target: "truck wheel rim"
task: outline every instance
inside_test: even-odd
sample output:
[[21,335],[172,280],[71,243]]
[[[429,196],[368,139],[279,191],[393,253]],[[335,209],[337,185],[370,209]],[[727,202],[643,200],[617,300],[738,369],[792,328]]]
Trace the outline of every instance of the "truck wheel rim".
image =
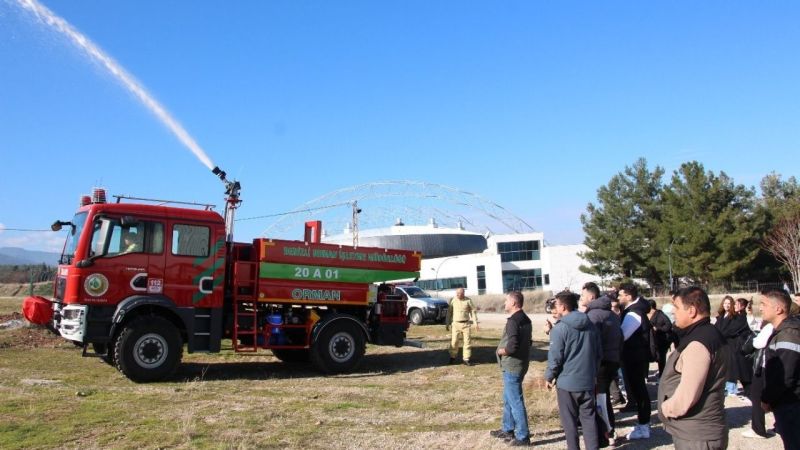
[[329,354],[334,361],[341,363],[348,361],[353,356],[355,349],[355,343],[353,338],[349,333],[343,332],[339,332],[333,336],[329,343]]
[[165,339],[160,335],[152,333],[148,333],[140,337],[134,345],[134,349],[133,356],[137,364],[142,367],[150,369],[155,368],[161,365],[165,359],[168,353],[168,347]]

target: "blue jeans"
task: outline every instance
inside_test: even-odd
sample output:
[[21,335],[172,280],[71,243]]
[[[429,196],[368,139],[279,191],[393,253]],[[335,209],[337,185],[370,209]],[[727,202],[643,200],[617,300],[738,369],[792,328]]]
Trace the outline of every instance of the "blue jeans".
[[725,385],[725,389],[727,394],[730,395],[736,395],[738,391],[738,387],[736,382],[731,382],[727,381]]
[[785,450],[796,450],[800,449],[800,403],[796,402],[777,406],[773,411],[775,420],[775,426],[777,433],[781,436]]
[[503,393],[504,403],[502,421],[502,429],[509,432],[513,431],[516,439],[520,440],[529,439],[529,434],[528,419],[522,391],[522,380],[525,375],[515,375],[503,370]]

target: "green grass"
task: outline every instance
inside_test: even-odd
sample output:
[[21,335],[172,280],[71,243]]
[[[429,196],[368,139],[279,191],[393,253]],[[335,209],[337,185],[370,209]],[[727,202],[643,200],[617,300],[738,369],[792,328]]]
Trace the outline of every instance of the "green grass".
[[22,303],[23,298],[17,297],[0,297],[0,315],[8,315],[14,312],[18,312],[21,313]]
[[[280,363],[267,352],[246,356],[233,354],[227,341],[221,354],[186,354],[177,376],[163,383],[135,384],[97,358],[81,358],[78,348],[41,336],[48,344],[33,349],[23,346],[30,333],[47,333],[39,329],[0,330],[0,342],[7,343],[0,351],[0,449],[47,448],[287,448],[449,447],[454,435],[474,446],[489,448],[499,445],[486,434],[500,423],[502,383],[493,354],[501,330],[480,331],[473,358],[477,366],[447,366],[447,336],[443,326],[412,327],[409,334],[425,343],[425,349],[369,346],[361,367],[352,374],[324,377],[306,365]],[[552,395],[529,384],[525,392],[530,413],[538,419],[538,429],[557,429],[558,423]],[[531,377],[543,371],[542,361],[533,362]],[[0,308],[12,308],[14,301],[1,299]]]

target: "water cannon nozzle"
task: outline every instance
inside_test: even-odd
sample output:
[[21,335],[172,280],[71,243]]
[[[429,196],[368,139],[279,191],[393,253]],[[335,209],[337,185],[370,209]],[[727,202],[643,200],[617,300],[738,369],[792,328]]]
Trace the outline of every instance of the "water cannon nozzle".
[[226,176],[226,172],[221,170],[218,166],[216,166],[212,169],[212,173],[220,178],[223,182],[227,182]]

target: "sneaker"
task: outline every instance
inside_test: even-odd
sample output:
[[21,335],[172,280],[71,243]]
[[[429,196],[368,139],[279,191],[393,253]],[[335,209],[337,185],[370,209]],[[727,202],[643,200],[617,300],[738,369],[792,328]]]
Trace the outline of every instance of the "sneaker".
[[758,434],[751,429],[747,429],[747,430],[741,432],[742,436],[747,438],[766,439],[766,436],[763,436]]
[[635,425],[633,431],[628,434],[627,437],[628,440],[645,439],[650,439],[650,424],[641,424],[639,425]]
[[474,365],[470,362],[471,361],[467,359],[463,361],[464,365],[469,366],[470,366]]
[[501,429],[497,430],[494,430],[490,431],[490,436],[493,437],[507,441],[514,439],[514,435],[513,432],[507,431],[505,431]]
[[526,438],[522,440],[519,440],[515,438],[509,442],[509,446],[531,446],[531,442],[529,438]]
[[613,399],[612,402],[612,407],[616,407],[618,406],[625,405],[627,402],[625,398],[619,397],[621,398]]

